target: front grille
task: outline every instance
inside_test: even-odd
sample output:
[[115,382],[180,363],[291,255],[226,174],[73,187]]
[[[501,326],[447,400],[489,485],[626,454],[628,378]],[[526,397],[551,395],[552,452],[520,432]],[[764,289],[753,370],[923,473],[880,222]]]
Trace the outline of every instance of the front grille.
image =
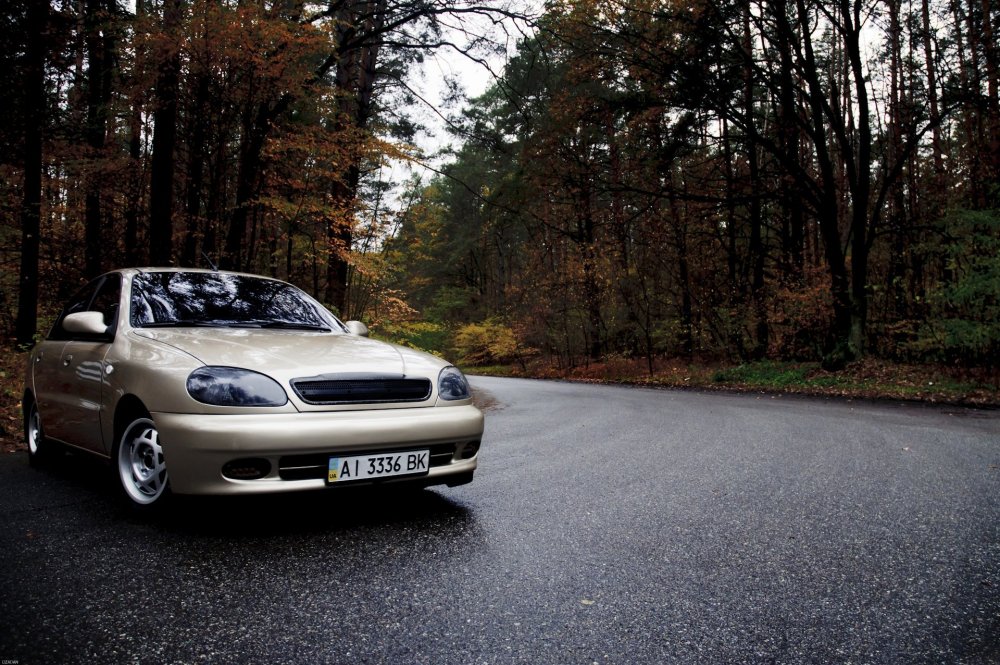
[[[330,458],[369,454],[369,451],[363,451],[345,452],[339,452],[282,456],[279,460],[279,475],[282,480],[326,479]],[[456,449],[456,443],[446,443],[420,447],[415,449],[429,449],[430,453],[429,467],[445,466],[451,463]],[[393,450],[388,452],[406,452]]]
[[406,378],[402,375],[333,374],[292,380],[291,384],[297,395],[306,403],[320,405],[393,403],[426,401],[431,395],[432,391],[431,380],[424,378]]

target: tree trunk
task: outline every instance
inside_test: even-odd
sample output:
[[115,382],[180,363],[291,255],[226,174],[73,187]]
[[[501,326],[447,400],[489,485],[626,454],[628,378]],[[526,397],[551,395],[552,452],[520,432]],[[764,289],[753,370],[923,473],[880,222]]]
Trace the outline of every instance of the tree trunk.
[[693,356],[694,345],[693,299],[691,288],[691,283],[689,257],[687,242],[687,211],[679,209],[678,196],[674,188],[677,184],[672,182],[669,197],[670,222],[676,255],[677,280],[681,292],[680,315],[681,320],[680,349],[682,356],[689,358]]
[[991,181],[988,193],[991,199],[987,204],[990,208],[1000,206],[1000,65],[998,61],[1000,50],[996,43],[996,33],[993,26],[993,12],[991,0],[982,0],[982,13],[984,54],[987,82],[987,117],[986,128],[988,135],[988,157]]
[[860,357],[865,351],[869,296],[868,273],[868,260],[871,247],[869,237],[875,229],[880,211],[870,210],[872,189],[872,135],[868,93],[861,53],[861,36],[862,26],[859,0],[852,8],[847,0],[841,0],[844,24],[843,35],[845,49],[854,83],[854,103],[857,107],[857,148],[855,152],[851,188],[852,205],[851,218],[851,271],[852,283],[851,298],[852,302],[849,344],[853,357]]
[[[339,43],[342,53],[337,65],[335,93],[340,100],[340,129],[355,137],[364,136],[373,112],[374,88],[379,50],[378,39],[365,44],[364,35],[378,35],[384,27],[387,5],[385,0],[365,0],[360,2],[348,3],[341,16],[343,27],[340,32]],[[360,154],[352,162],[332,192],[336,208],[343,216],[328,227],[328,245],[330,249],[327,268],[326,301],[343,316],[349,316],[349,299],[350,255],[353,239],[354,211],[360,183]]]
[[[736,208],[739,194],[737,176],[734,169],[735,159],[733,145],[736,141],[729,122],[723,117],[721,128],[722,132],[721,143],[723,154],[724,198],[726,202],[725,209],[725,231],[726,261],[728,285],[727,304],[734,313],[743,307],[746,300],[745,282],[742,278],[741,260],[742,256],[739,240],[740,229],[737,220]],[[726,332],[726,345],[742,359],[748,357],[744,336],[744,326],[740,316],[732,316],[729,320]],[[681,279],[682,285],[686,283],[686,267],[685,274]]]
[[142,109],[137,104],[130,117],[129,132],[129,172],[127,178],[127,204],[125,212],[124,243],[124,252],[125,264],[131,266],[137,265],[141,262],[138,238],[139,212],[141,205],[143,185],[141,174]]
[[[138,239],[139,220],[143,188],[143,180],[141,176],[142,138],[142,124],[143,106],[136,100],[133,104],[129,120],[129,169],[126,179],[126,194],[127,202],[125,211],[124,240],[124,261],[126,266],[134,266],[142,263]],[[139,25],[145,13],[145,0],[135,0],[136,24]],[[145,53],[137,45],[135,56],[135,69],[141,71]],[[133,79],[130,84],[137,85]]]
[[600,360],[603,350],[603,329],[604,325],[601,309],[600,288],[598,282],[597,250],[595,246],[593,215],[589,191],[582,194],[583,200],[579,214],[578,223],[582,230],[580,234],[583,241],[580,247],[582,259],[583,285],[584,296],[588,325],[588,359],[596,361]]
[[201,217],[202,192],[204,172],[207,111],[209,92],[209,80],[203,71],[196,74],[196,93],[193,106],[194,112],[191,119],[193,126],[191,139],[188,147],[189,151],[187,169],[185,211],[186,225],[186,234],[181,253],[181,264],[187,266],[193,266],[197,264],[198,240],[202,233],[199,222]]
[[[755,319],[755,340],[752,355],[754,359],[763,359],[767,353],[769,332],[767,319],[764,268],[765,270],[766,250],[763,239],[763,226],[761,202],[762,183],[760,181],[760,169],[757,144],[747,138],[746,152],[748,167],[750,240],[748,250],[751,273],[750,283],[751,289],[750,293]],[[744,72],[744,112],[748,123],[753,123],[755,118],[754,79],[754,69],[748,64]],[[750,57],[747,62],[753,58],[754,47],[750,19],[750,9],[748,4],[743,13],[744,42],[743,49]]]
[[164,30],[162,51],[158,55],[159,66],[155,90],[156,107],[153,114],[154,127],[151,172],[150,211],[150,262],[154,265],[168,265],[172,263],[173,245],[173,192],[175,163],[174,158],[177,127],[177,105],[180,67],[179,36],[183,0],[167,0],[164,7]]
[[[780,29],[775,37],[779,51],[779,85],[777,117],[781,154],[779,159],[784,162],[789,170],[801,167],[800,146],[800,134],[797,105],[798,92],[793,77],[793,72],[791,35]],[[804,261],[805,225],[801,189],[791,176],[781,177],[779,188],[781,211],[782,276],[785,283],[795,285],[800,284],[803,276]]]
[[[904,158],[902,145],[903,141],[904,121],[902,110],[904,102],[904,95],[901,89],[904,77],[901,49],[902,43],[899,0],[889,0],[890,26],[888,34],[890,50],[890,84],[888,108],[889,124],[888,128],[889,137],[888,148],[889,162],[894,165]],[[890,255],[885,286],[892,313],[898,318],[905,317],[906,301],[902,278],[905,262],[905,236],[906,216],[905,193],[901,179],[891,187],[888,199],[887,220],[894,250]]]
[[21,207],[21,256],[18,295],[18,308],[15,330],[16,344],[28,346],[33,343],[37,325],[40,232],[40,217],[42,186],[42,135],[46,114],[45,91],[45,57],[49,10],[49,2],[36,1],[29,3],[28,17],[29,36],[25,62],[25,75],[23,91],[24,105],[24,186]]
[[224,251],[220,263],[221,267],[228,269],[239,270],[243,268],[243,247],[250,215],[258,185],[263,149],[271,128],[271,113],[267,102],[260,102],[251,117],[249,112],[244,120],[243,139],[241,144],[236,191],[236,206],[233,212],[226,238]]
[[[929,0],[921,0],[922,38],[926,71],[926,80],[930,118],[932,129],[932,154],[935,176],[935,185],[940,185],[940,179],[945,170],[943,156],[943,150],[941,142],[940,117],[937,89],[937,68],[934,57],[932,45],[932,33],[933,27],[930,20]],[[936,192],[931,192],[932,196],[937,196]]]
[[[970,160],[969,165],[970,169],[969,180],[971,187],[973,205],[977,208],[985,208],[988,204],[988,191],[986,173],[986,164],[989,156],[983,154],[984,139],[983,134],[983,114],[977,100],[981,94],[980,42],[981,38],[975,25],[974,12],[971,5],[963,11],[963,0],[955,0],[956,21],[965,18],[966,51],[968,58],[964,72],[963,89],[971,93],[969,102],[966,106],[967,112],[968,145],[964,148]],[[955,30],[960,31],[960,22]]]
[[[851,156],[845,146],[847,121],[844,117],[832,115],[834,110],[827,105],[828,93],[823,84],[810,36],[811,16],[803,0],[796,0],[797,16],[803,47],[800,58],[800,69],[805,79],[805,94],[811,121],[808,131],[820,177],[816,190],[816,214],[830,280],[833,316],[823,364],[829,369],[838,369],[857,357],[859,350],[853,342],[855,312],[852,300],[852,283],[843,249],[840,228],[841,206],[838,197],[839,169],[828,144],[828,133],[839,134],[843,139],[840,144],[844,159],[849,161]],[[786,28],[788,34],[795,34]]]
[[104,0],[88,0],[85,4],[85,45],[88,60],[86,136],[89,166],[86,181],[85,208],[85,273],[88,278],[94,278],[102,272],[102,230],[103,226],[101,193],[105,143],[111,92],[113,60],[113,32],[110,25],[111,11]]

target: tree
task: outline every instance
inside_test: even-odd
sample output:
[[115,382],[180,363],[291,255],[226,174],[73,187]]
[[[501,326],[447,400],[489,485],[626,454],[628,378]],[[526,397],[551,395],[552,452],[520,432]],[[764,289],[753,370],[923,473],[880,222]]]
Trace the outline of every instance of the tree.
[[85,228],[85,272],[90,279],[102,273],[102,230],[105,226],[102,213],[103,173],[105,166],[105,145],[112,98],[112,82],[115,58],[115,33],[116,3],[108,0],[87,0],[84,5],[85,45],[88,63],[86,87],[86,139],[91,165],[86,179]]
[[150,262],[155,265],[171,265],[173,252],[173,212],[175,159],[180,69],[181,65],[180,36],[183,8],[182,0],[165,0],[163,11],[163,32],[157,36],[154,59],[157,63],[157,77],[155,86],[153,120],[154,125],[150,193]]
[[[338,111],[335,121],[337,130],[355,138],[356,144],[362,144],[374,111],[374,95],[381,34],[386,26],[388,4],[386,0],[347,2],[337,17],[337,42],[340,48],[334,79],[334,95],[338,102]],[[329,257],[326,292],[326,301],[346,316],[347,309],[349,254],[352,246],[354,209],[361,177],[363,153],[352,156],[343,176],[335,181],[332,194],[335,205],[344,214],[331,222],[328,229]]]
[[45,61],[49,7],[47,2],[29,2],[26,14],[27,49],[25,53],[23,95],[24,144],[23,155],[24,181],[20,215],[21,229],[21,252],[18,308],[15,335],[18,345],[33,344],[37,324],[40,228],[42,193],[42,175],[43,125],[46,117],[45,90]]
[[[642,351],[651,369],[655,354],[711,352],[753,359],[776,353],[811,354],[823,347],[826,367],[837,368],[869,351],[890,352],[894,340],[915,332],[909,318],[938,279],[952,278],[927,266],[924,237],[936,216],[968,190],[982,206],[983,155],[989,155],[988,112],[992,91],[987,62],[996,49],[983,41],[996,11],[975,3],[782,0],[709,0],[693,4],[629,0],[606,3],[550,3],[538,36],[521,44],[503,83],[470,107],[467,144],[444,173],[462,180],[462,187],[436,183],[433,196],[445,237],[487,238],[479,209],[514,218],[524,231],[512,253],[521,257],[503,277],[507,299],[523,293],[524,318],[546,329],[545,349],[560,350],[560,359]],[[411,281],[420,291],[455,294],[456,281],[430,269]],[[965,102],[964,128],[975,153],[951,143],[955,101]],[[489,160],[483,152],[515,156],[505,168],[478,175],[469,167]],[[952,11],[959,20],[949,27],[955,39],[935,39],[938,18]],[[501,265],[501,252],[484,244],[476,266]],[[961,81],[937,77],[957,61]],[[816,297],[821,272],[825,272],[826,297]],[[970,165],[956,170],[942,167],[947,159]],[[477,317],[499,313],[492,305]]]

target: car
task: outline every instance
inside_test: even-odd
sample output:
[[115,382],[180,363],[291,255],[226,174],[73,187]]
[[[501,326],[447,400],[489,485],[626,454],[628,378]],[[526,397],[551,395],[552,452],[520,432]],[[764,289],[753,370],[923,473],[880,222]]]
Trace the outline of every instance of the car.
[[484,426],[483,414],[473,403],[469,382],[458,368],[432,355],[369,338],[366,325],[355,320],[344,323],[299,288],[277,279],[244,273],[197,269],[137,268],[112,271],[91,282],[71,298],[46,337],[29,354],[23,399],[24,428],[30,463],[37,465],[68,446],[110,460],[125,498],[140,509],[161,505],[170,495],[232,495],[271,493],[371,484],[421,486],[466,484],[474,478]]

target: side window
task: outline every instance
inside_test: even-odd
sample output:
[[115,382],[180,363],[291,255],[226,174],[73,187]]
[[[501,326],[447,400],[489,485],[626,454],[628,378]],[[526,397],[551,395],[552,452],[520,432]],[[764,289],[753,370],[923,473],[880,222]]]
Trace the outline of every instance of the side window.
[[[79,335],[75,335],[64,330],[62,326],[63,319],[70,314],[86,311],[100,311],[104,316],[105,324],[111,326],[116,325],[120,299],[121,281],[120,275],[110,275],[94,280],[75,294],[64,309],[49,335],[50,340],[59,340],[82,339]],[[114,326],[110,332],[114,335]]]
[[104,317],[104,323],[111,328],[112,335],[116,326],[120,302],[121,284],[121,275],[114,274],[107,276],[99,288],[87,310],[101,312]]
[[72,335],[66,332],[62,327],[62,322],[65,317],[70,314],[83,311],[87,311],[87,308],[100,284],[104,280],[100,279],[91,282],[77,292],[69,301],[57,320],[49,334],[48,339],[53,340],[67,340],[72,338]]
[[87,310],[88,305],[92,299],[99,281],[95,280],[78,291],[69,301],[59,319],[63,319],[66,315]]

